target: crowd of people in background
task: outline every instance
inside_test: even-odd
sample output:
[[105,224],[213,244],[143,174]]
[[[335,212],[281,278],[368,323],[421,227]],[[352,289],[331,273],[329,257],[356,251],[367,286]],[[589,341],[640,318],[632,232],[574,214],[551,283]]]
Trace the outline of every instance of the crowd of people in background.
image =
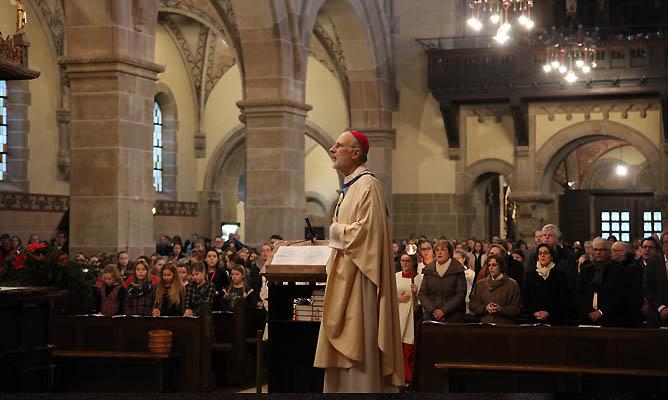
[[597,237],[585,242],[564,243],[560,229],[555,225],[549,224],[535,231],[534,243],[514,242],[497,237],[482,241],[472,238],[463,241],[417,237],[393,243],[404,357],[406,378],[410,383],[414,352],[415,332],[422,321],[453,323],[529,324],[620,327],[632,328],[668,326],[668,232],[624,243],[612,236],[607,238]]
[[[613,237],[597,238],[584,242],[565,243],[557,226],[549,224],[535,231],[533,243],[513,242],[495,236],[487,240],[413,237],[392,243],[396,275],[406,378],[411,381],[415,338],[420,322],[573,325],[586,325],[635,328],[668,326],[668,232],[635,240],[631,243],[622,242]],[[212,310],[233,310],[242,301],[245,307],[267,308],[267,282],[260,274],[261,267],[270,259],[275,243],[283,239],[275,234],[259,249],[246,247],[234,233],[225,241],[220,235],[210,240],[194,234],[185,242],[178,236],[161,236],[154,253],[131,260],[126,251],[88,255],[77,251],[72,257],[99,271],[94,311],[104,315],[195,316],[203,303],[210,304]],[[0,255],[3,259],[22,248],[21,238],[3,233],[0,237]],[[69,245],[65,233],[59,232],[49,243],[67,254]],[[27,243],[41,243],[41,238],[33,233]]]
[[[178,236],[161,236],[153,254],[140,256],[131,261],[128,251],[88,255],[78,251],[70,257],[99,272],[91,312],[106,315],[175,316],[196,316],[202,303],[208,303],[212,311],[233,311],[241,301],[246,307],[267,308],[267,284],[260,276],[260,270],[270,256],[275,242],[282,240],[281,235],[274,235],[258,250],[244,245],[237,235],[231,234],[226,242],[220,235],[211,240],[194,234],[185,242]],[[3,233],[0,237],[0,261],[24,248],[20,237]],[[68,241],[65,233],[59,231],[49,244],[65,254],[68,254]],[[38,234],[31,234],[27,244],[42,242]]]

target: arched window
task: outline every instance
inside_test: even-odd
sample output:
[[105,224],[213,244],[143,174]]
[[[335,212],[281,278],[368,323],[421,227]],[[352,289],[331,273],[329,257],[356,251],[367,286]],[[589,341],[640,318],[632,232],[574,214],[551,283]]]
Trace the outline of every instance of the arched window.
[[153,120],[153,181],[156,192],[163,192],[163,147],[162,126],[163,128],[162,112],[160,106],[157,101],[154,101]]
[[7,108],[7,88],[6,81],[0,79],[0,181],[3,181],[7,179],[7,151],[8,147]]

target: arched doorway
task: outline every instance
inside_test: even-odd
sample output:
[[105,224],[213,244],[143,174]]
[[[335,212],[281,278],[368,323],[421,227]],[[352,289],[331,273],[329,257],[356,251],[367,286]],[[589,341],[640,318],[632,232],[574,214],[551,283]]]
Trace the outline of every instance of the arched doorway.
[[511,199],[513,176],[513,168],[511,164],[499,159],[481,159],[467,167],[466,187],[471,195],[472,217],[471,236],[478,238],[489,238],[496,236],[503,238],[515,239],[515,204]]
[[475,181],[472,191],[473,220],[472,235],[477,238],[484,238],[489,239],[495,236],[502,238],[515,239],[515,207],[514,202],[510,200],[511,188],[508,179],[503,175],[491,172],[479,176]]

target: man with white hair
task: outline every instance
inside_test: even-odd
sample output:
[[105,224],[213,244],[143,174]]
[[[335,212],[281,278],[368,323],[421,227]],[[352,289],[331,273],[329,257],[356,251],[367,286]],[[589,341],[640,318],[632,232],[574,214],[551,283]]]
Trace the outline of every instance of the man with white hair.
[[593,263],[583,266],[578,277],[575,293],[579,324],[606,326],[623,326],[627,325],[625,309],[626,294],[625,281],[625,276],[622,266],[617,262],[611,259],[611,245],[609,241],[598,236],[592,241],[593,253]]
[[314,366],[325,369],[323,392],[328,393],[373,392],[398,392],[398,387],[405,385],[399,313],[389,220],[381,184],[366,167],[369,142],[365,134],[358,131],[345,131],[330,150],[333,167],[345,177],[330,229],[330,245],[332,252],[326,268],[328,275],[323,312],[315,358]]
[[[577,258],[572,248],[565,246],[562,242],[562,234],[558,226],[553,224],[547,224],[542,229],[543,239],[543,243],[548,245],[555,255],[554,263],[566,274],[569,293],[572,294],[574,290],[578,275],[577,262]],[[526,273],[536,271],[537,257],[534,253],[529,260]]]

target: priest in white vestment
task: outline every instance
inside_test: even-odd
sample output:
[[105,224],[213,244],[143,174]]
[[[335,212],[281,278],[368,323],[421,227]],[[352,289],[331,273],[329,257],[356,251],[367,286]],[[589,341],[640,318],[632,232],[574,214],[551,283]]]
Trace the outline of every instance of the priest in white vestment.
[[365,166],[369,148],[368,137],[359,131],[347,131],[340,135],[336,143],[331,149],[333,167],[345,176],[344,181],[330,231],[330,244],[332,255],[327,265],[328,274],[323,313],[314,365],[325,370],[324,393],[366,392],[396,392],[404,383],[403,361],[396,286],[388,214],[380,183]]

